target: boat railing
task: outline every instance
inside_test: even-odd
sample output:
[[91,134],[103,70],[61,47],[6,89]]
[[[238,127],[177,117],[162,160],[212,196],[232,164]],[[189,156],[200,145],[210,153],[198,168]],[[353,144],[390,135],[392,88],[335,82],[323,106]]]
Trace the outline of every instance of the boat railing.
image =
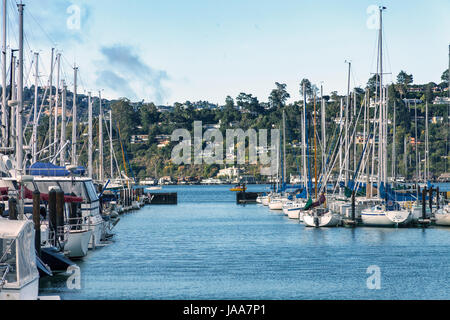
[[70,218],[66,219],[66,226],[68,226],[70,231],[74,231],[89,230],[91,227],[91,222],[89,218],[90,217],[78,217],[74,218]]
[[11,268],[12,267],[8,264],[4,263],[2,264],[0,264],[0,276],[1,274],[0,281],[0,291],[2,290],[4,285],[6,282],[6,278]]
[[56,230],[50,229],[48,231],[48,236],[47,243],[55,247],[58,247],[63,248],[65,243],[67,243],[68,239],[68,230],[64,227],[66,226],[58,226]]

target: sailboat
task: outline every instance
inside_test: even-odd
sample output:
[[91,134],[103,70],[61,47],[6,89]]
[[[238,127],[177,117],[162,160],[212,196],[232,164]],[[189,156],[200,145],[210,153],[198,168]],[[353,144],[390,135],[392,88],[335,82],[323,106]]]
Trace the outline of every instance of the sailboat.
[[[304,209],[306,210],[303,215],[302,220],[306,227],[313,227],[317,228],[324,227],[335,227],[339,225],[340,221],[340,215],[332,212],[328,208],[321,206],[326,204],[326,197],[323,192],[318,198],[318,186],[317,163],[316,119],[316,98],[314,95],[314,118],[313,122],[314,128],[314,176],[315,182],[314,190],[316,202],[312,202],[311,197],[307,202]],[[306,97],[306,95],[304,100],[305,118],[305,132],[307,129]]]
[[441,226],[450,226],[450,204],[446,204],[444,207],[438,210],[434,213],[435,223],[436,225]]
[[[277,187],[275,191],[268,199],[268,205],[270,210],[277,211],[283,211],[283,205],[288,201],[287,197],[284,193],[285,189],[285,180],[284,182],[286,170],[285,163],[285,159],[286,153],[285,155],[286,135],[286,124],[285,113],[283,110],[283,118],[282,122],[283,128],[283,151],[278,147],[277,164]],[[281,171],[281,180],[279,175]]]
[[403,224],[409,223],[411,219],[411,211],[405,208],[401,208],[399,204],[393,201],[388,199],[389,195],[389,191],[387,187],[387,126],[388,106],[386,101],[387,93],[387,89],[383,87],[383,43],[382,38],[383,34],[382,15],[386,7],[380,7],[379,10],[380,23],[378,45],[377,85],[380,89],[377,93],[379,113],[379,120],[378,124],[379,132],[378,163],[378,196],[382,196],[383,189],[386,197],[384,202],[371,208],[366,209],[361,211],[361,218],[364,225],[371,226],[397,226]]

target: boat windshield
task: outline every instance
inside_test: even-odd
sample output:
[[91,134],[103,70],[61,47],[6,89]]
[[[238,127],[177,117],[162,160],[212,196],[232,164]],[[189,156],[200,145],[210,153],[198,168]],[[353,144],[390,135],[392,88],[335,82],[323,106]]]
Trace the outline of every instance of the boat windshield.
[[86,189],[89,196],[91,202],[98,201],[98,198],[97,193],[93,184],[92,181],[86,181],[85,184]]
[[48,194],[51,189],[55,188],[59,188],[59,186],[57,182],[55,181],[37,181],[35,184],[39,192],[43,193]]

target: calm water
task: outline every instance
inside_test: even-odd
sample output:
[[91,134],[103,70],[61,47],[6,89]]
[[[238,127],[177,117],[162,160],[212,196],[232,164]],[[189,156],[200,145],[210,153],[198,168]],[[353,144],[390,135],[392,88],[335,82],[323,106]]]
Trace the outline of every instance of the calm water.
[[[116,228],[116,235],[113,245],[91,252],[79,265],[82,273],[81,290],[69,290],[66,286],[67,275],[41,280],[42,295],[59,294],[64,299],[267,299],[297,300],[302,299],[450,299],[450,228],[406,229],[357,228],[309,229],[279,213],[271,212],[265,207],[258,205],[237,206],[233,195],[226,186],[165,187],[166,192],[178,191],[179,197],[179,206],[148,207],[123,216]],[[366,285],[368,266],[376,265],[381,268],[381,290],[369,290]],[[250,191],[257,190],[262,191],[261,187],[252,186]]]

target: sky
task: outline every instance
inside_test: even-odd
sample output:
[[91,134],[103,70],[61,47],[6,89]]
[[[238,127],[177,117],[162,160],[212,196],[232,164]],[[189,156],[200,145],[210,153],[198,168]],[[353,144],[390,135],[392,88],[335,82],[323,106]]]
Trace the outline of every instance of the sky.
[[[324,0],[309,1],[305,0],[190,0],[22,0],[25,5],[26,69],[27,84],[34,84],[34,62],[32,52],[40,52],[40,83],[46,83],[50,70],[50,53],[53,46],[63,57],[61,61],[61,76],[70,88],[73,84],[73,64],[79,67],[79,92],[97,95],[100,89],[104,97],[112,99],[126,97],[134,101],[144,101],[167,105],[177,102],[207,100],[213,103],[223,104],[228,95],[235,97],[241,92],[250,93],[265,103],[276,82],[285,83],[293,101],[299,100],[299,82],[305,77],[318,86],[323,85],[325,94],[335,90],[344,95],[347,89],[347,60],[352,62],[352,87],[365,86],[368,79],[376,70],[377,14],[370,10],[380,5],[388,7],[383,15],[384,25],[385,78],[388,83],[394,81],[401,69],[413,75],[415,83],[440,82],[441,75],[448,66],[448,47],[450,43],[450,0],[405,0],[385,1],[348,0],[344,1]],[[16,0],[8,0],[9,47],[17,47],[17,25]]]

